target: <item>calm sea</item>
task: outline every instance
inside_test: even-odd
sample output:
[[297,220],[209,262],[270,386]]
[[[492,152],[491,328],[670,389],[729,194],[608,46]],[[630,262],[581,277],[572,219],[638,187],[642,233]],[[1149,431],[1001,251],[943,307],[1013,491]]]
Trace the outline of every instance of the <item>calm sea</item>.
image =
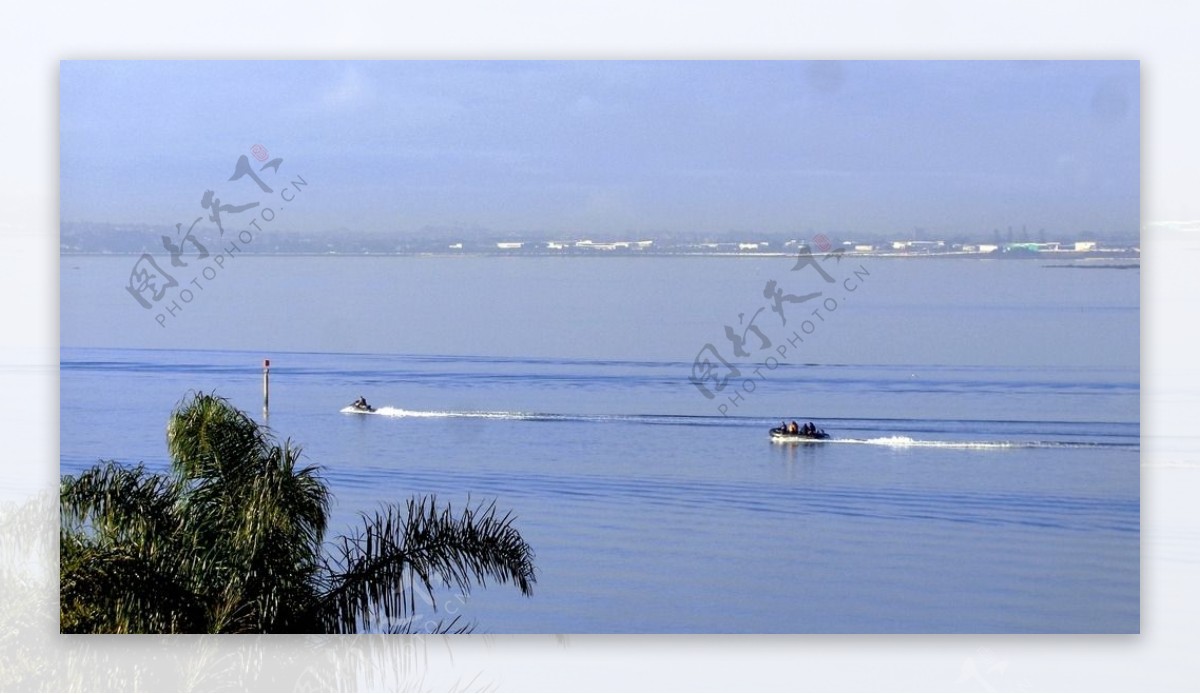
[[[61,468],[70,474],[105,458],[165,467],[164,423],[171,408],[191,389],[215,391],[261,420],[261,361],[272,359],[270,428],[302,444],[310,461],[322,465],[336,495],[332,531],[339,533],[382,503],[429,493],[457,506],[494,500],[517,515],[519,528],[537,552],[538,581],[531,599],[506,586],[490,586],[463,597],[443,590],[421,612],[431,618],[461,613],[483,632],[1137,632],[1139,628],[1139,270],[1055,267],[1048,261],[846,258],[795,269],[795,258],[589,258],[235,257],[210,278],[183,267],[165,300],[144,310],[126,289],[135,257],[65,257],[61,261]],[[766,432],[783,418],[817,422],[834,437],[823,444],[773,445]],[[381,409],[376,415],[343,414],[340,410],[360,394]]]

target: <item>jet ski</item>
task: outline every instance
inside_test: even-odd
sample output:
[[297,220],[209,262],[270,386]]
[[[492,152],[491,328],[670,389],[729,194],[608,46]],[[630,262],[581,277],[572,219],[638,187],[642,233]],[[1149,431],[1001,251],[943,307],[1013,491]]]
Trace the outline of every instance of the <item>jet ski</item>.
[[343,412],[354,413],[352,412],[369,413],[373,413],[377,410],[372,406],[366,403],[365,399],[360,398],[360,399],[352,403],[347,407],[342,410]]
[[788,433],[784,427],[775,427],[770,430],[770,434],[772,442],[806,442],[827,440],[831,438],[824,430],[818,429],[813,433],[809,434],[801,433]]

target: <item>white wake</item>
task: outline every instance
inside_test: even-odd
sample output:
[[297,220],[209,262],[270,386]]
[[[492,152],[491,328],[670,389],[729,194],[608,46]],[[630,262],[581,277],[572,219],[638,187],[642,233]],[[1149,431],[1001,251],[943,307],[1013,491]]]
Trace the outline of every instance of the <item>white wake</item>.
[[[393,418],[442,419],[452,418],[521,421],[570,421],[604,423],[611,422],[639,422],[647,424],[689,424],[691,420],[667,415],[633,415],[561,414],[507,411],[435,410],[413,410],[389,406],[379,407],[373,411],[367,412],[348,406],[341,409],[342,414],[373,415]],[[805,443],[874,445],[900,449],[921,448],[991,450],[1041,448],[1086,448],[1099,446],[1101,444],[1082,442],[1033,441],[980,441],[924,440],[901,435],[866,438],[835,438],[807,441]]]
[[971,441],[925,440],[916,439],[906,436],[889,436],[864,439],[831,439],[830,442],[885,446],[895,448],[931,448],[954,449],[1017,449],[1040,448],[1090,448],[1099,446],[1100,444],[1084,442],[1030,441]]
[[436,410],[410,410],[388,406],[379,407],[369,412],[360,410],[348,405],[339,411],[348,414],[374,415],[401,418],[472,418],[510,420],[523,420],[539,418],[545,418],[546,416],[527,413],[498,411],[458,411]]
[[984,449],[998,449],[1037,446],[1043,445],[1037,442],[1024,442],[966,441],[922,440],[904,436],[888,436],[865,439],[843,439],[848,443],[858,443],[899,448],[913,448],[917,447],[934,448]]

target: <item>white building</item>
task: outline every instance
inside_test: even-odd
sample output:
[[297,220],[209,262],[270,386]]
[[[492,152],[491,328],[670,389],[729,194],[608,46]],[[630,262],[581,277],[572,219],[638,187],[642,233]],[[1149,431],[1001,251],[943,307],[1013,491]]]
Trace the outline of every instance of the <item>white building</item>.
[[621,250],[642,250],[648,248],[653,244],[653,240],[639,241],[595,242],[589,239],[578,241],[574,244],[576,248],[585,249],[606,251]]
[[1093,241],[1076,241],[1074,244],[1074,250],[1077,252],[1089,252],[1097,250],[1097,242]]
[[514,250],[523,248],[524,242],[499,242],[496,244],[498,249],[505,250]]
[[926,241],[914,240],[912,241],[893,241],[892,246],[893,250],[899,250],[909,252],[927,252],[945,249],[945,241]]

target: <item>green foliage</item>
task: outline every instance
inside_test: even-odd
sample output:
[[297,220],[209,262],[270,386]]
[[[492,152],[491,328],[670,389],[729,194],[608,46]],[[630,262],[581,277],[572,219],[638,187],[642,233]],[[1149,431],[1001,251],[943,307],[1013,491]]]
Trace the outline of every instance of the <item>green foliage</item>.
[[511,514],[499,515],[493,503],[463,510],[458,516],[429,497],[409,500],[406,506],[389,505],[363,520],[363,527],[352,536],[335,539],[330,556],[323,554],[330,499],[328,487],[315,466],[300,466],[301,449],[289,441],[278,443],[252,420],[220,397],[199,393],[173,411],[167,429],[172,474],[151,474],[140,465],[128,469],[108,460],[77,476],[63,476],[60,492],[60,629],[65,633],[345,633],[405,630],[415,613],[417,590],[431,593],[437,583],[466,593],[474,582],[512,583],[528,596],[536,579],[532,550],[514,527]]

